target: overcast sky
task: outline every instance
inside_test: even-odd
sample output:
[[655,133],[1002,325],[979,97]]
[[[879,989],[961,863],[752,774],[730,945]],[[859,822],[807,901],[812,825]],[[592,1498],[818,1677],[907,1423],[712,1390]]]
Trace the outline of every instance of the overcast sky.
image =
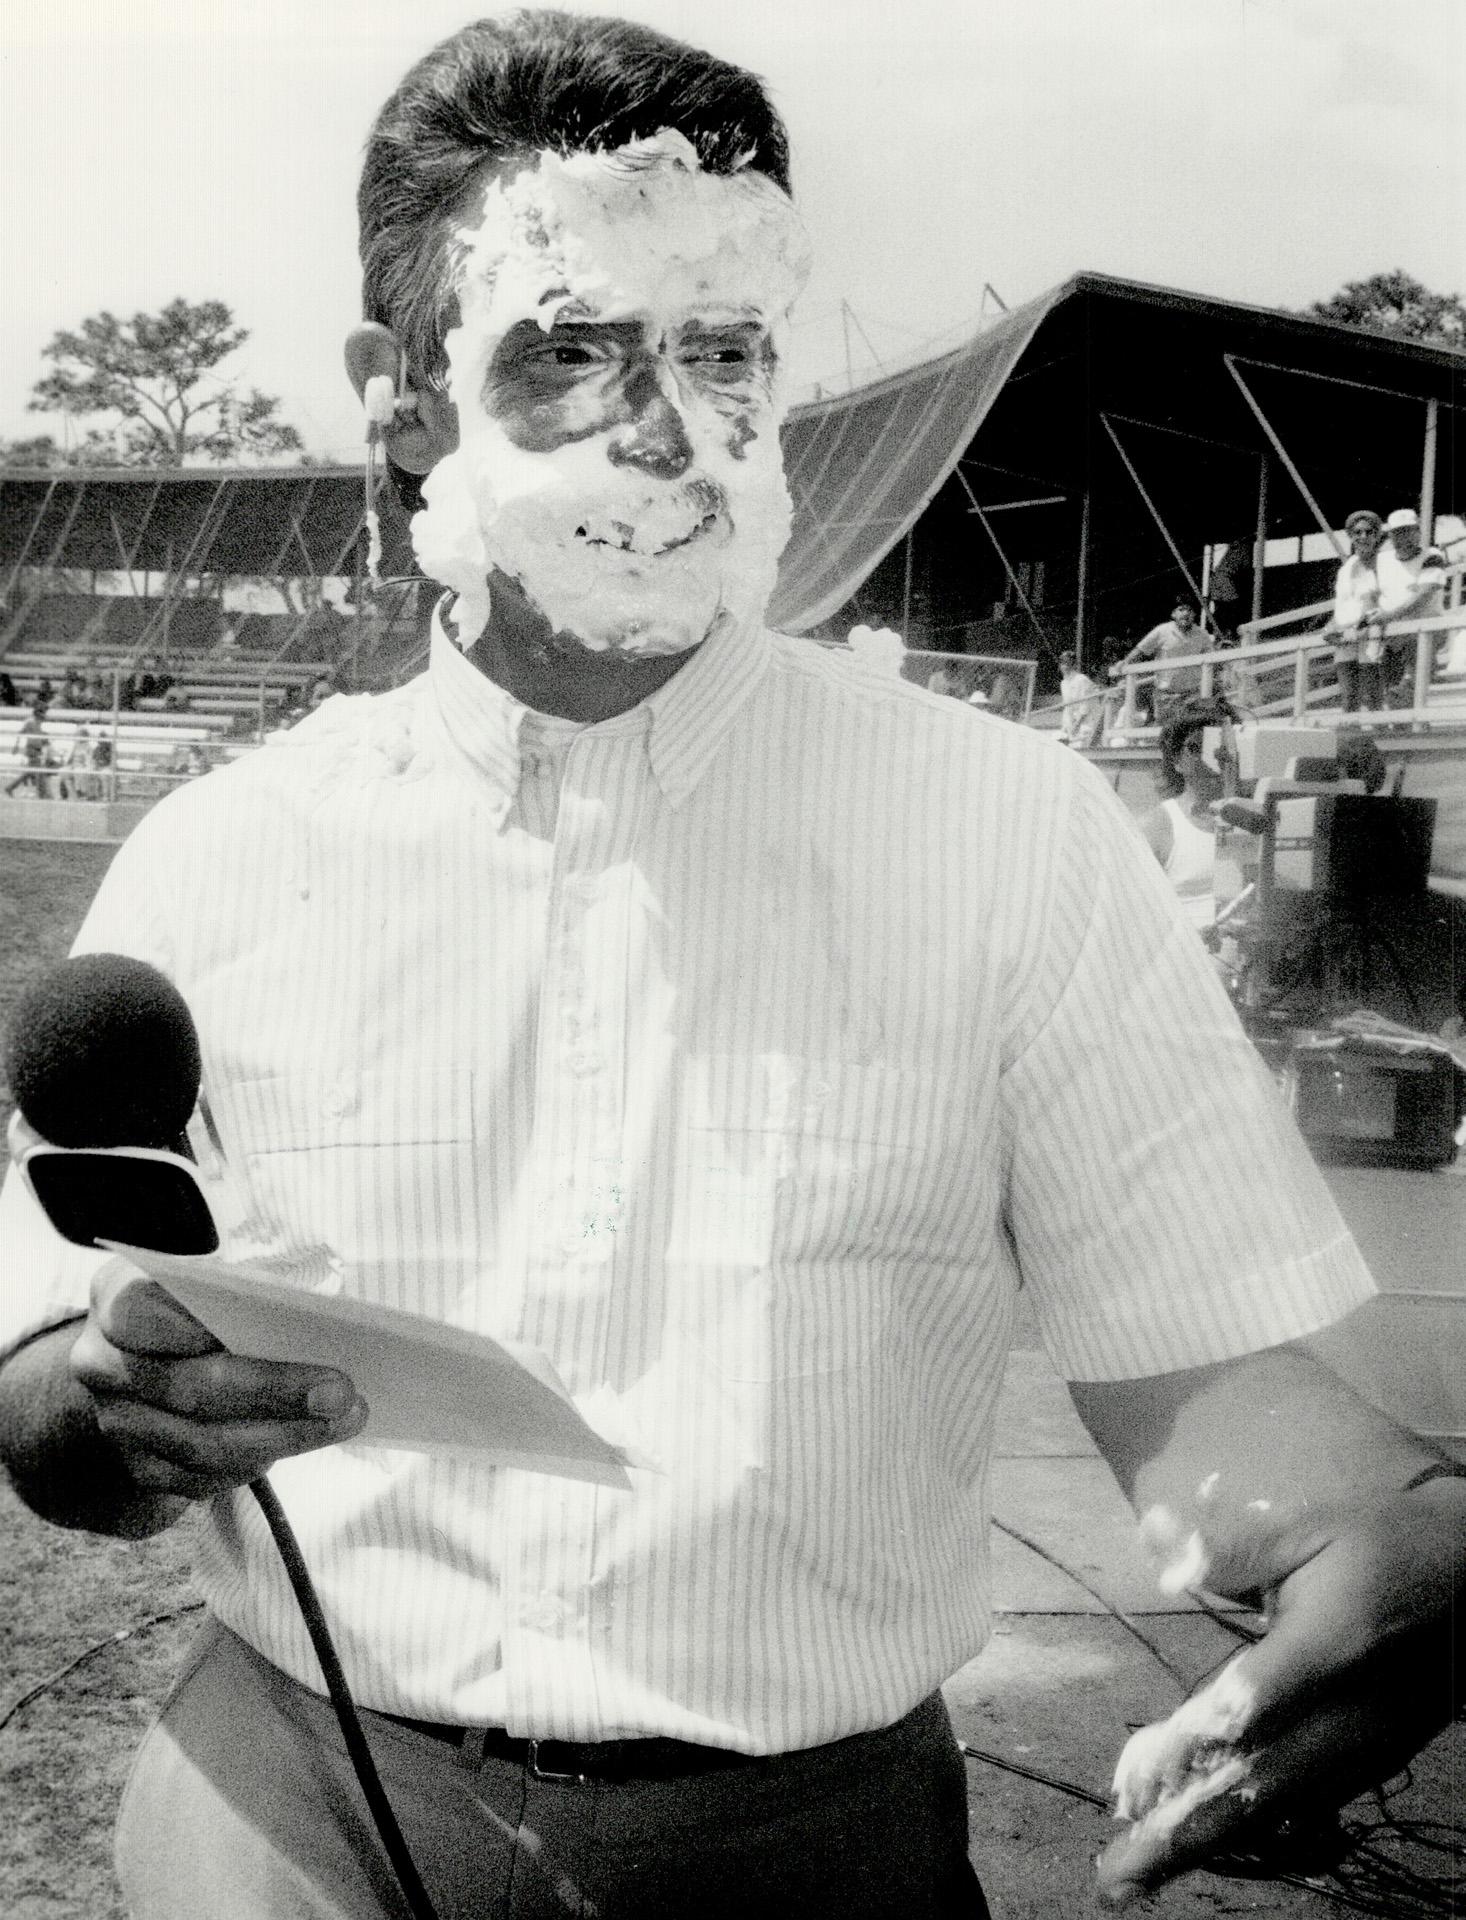
[[[1299,306],[1376,271],[1399,265],[1441,292],[1466,290],[1466,0],[815,0],[633,0],[621,10],[754,68],[769,84],[792,129],[797,193],[814,238],[817,268],[794,332],[796,380],[844,384],[847,336],[856,376],[959,338],[978,324],[988,284],[1012,306],[1084,268],[1265,305]],[[224,298],[254,335],[237,362],[244,379],[277,394],[311,446],[347,458],[360,446],[358,418],[340,368],[339,341],[358,313],[352,201],[359,150],[372,114],[409,61],[476,11],[463,0],[5,0],[0,13],[0,132],[8,158],[0,204],[0,436],[60,429],[24,407],[50,334],[98,310],[154,309],[175,295]]]

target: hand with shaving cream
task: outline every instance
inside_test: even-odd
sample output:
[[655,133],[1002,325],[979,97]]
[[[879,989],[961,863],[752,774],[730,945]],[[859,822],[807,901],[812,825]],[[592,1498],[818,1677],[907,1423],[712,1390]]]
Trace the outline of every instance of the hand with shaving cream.
[[1362,1402],[1298,1348],[1279,1348],[1214,1367],[1141,1382],[1070,1384],[1076,1405],[1142,1516],[1142,1536],[1158,1557],[1164,1591],[1197,1588],[1264,1607],[1269,1630],[1163,1722],[1140,1729],[1121,1752],[1114,1783],[1116,1815],[1127,1825],[1097,1861],[1103,1902],[1118,1907],[1222,1853],[1266,1850],[1281,1822],[1317,1819],[1390,1776],[1449,1722],[1460,1702],[1466,1629],[1466,1486],[1417,1439]]

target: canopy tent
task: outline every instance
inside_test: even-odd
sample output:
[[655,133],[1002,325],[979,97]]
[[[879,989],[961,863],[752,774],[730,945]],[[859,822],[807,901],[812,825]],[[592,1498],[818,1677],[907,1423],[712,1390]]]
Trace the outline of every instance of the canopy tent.
[[[837,631],[857,620],[897,627],[911,642],[967,652],[1050,653],[1066,643],[1092,653],[1100,636],[1160,620],[1179,592],[1197,597],[1206,547],[1231,541],[1230,590],[1248,594],[1248,561],[1261,529],[1278,538],[1339,526],[1355,505],[1386,510],[1421,498],[1438,513],[1461,511],[1466,354],[1304,318],[1085,273],[1001,318],[955,352],[793,411],[783,434],[795,519],[772,607],[773,622],[791,632]],[[359,469],[0,470],[0,652],[43,612],[37,578],[61,570],[101,570],[189,579],[358,577],[367,561],[362,477]],[[406,517],[386,487],[380,499],[386,575],[413,572]]]
[[920,517],[953,471],[1059,295],[1051,293],[1004,318],[956,352],[841,396],[794,409],[786,423],[783,439],[787,476],[794,507],[794,524],[771,609],[771,624],[789,631],[807,631],[836,613],[884,556]]
[[796,522],[774,605],[775,623],[800,632],[839,620],[889,624],[926,644],[991,651],[999,641],[993,609],[1006,602],[1012,651],[1086,643],[1162,619],[1179,593],[1198,598],[1205,547],[1232,541],[1231,586],[1247,575],[1260,527],[1275,540],[1338,527],[1356,505],[1388,509],[1422,499],[1437,513],[1461,511],[1466,354],[1298,316],[1085,273],[1001,318],[952,354],[792,412],[784,436]]

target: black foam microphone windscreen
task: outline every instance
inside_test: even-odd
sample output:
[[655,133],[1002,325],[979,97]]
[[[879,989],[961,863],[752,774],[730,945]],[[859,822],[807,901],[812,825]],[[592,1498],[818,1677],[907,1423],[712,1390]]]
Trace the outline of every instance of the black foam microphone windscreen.
[[6,1059],[6,1075],[24,1118],[48,1142],[66,1148],[141,1147],[178,1150],[198,1096],[201,1074],[200,1046],[191,1013],[177,989],[154,967],[125,955],[98,953],[73,957],[57,966],[28,991],[16,1009]]

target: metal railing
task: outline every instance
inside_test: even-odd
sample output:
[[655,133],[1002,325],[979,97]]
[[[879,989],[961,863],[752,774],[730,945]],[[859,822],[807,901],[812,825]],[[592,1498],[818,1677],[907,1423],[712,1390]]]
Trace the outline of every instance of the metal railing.
[[[1332,614],[1332,601],[1321,601],[1241,624],[1242,645],[1217,646],[1203,652],[1125,664],[1114,671],[1124,693],[1118,711],[1105,719],[1104,736],[1137,732],[1137,689],[1163,675],[1199,675],[1199,684],[1191,690],[1201,699],[1225,692],[1238,706],[1258,717],[1286,717],[1299,723],[1308,720],[1310,706],[1326,706],[1331,717],[1339,711],[1332,703],[1336,685],[1310,686],[1310,666],[1333,652],[1339,640],[1318,625]],[[1466,563],[1458,563],[1447,571],[1447,611],[1383,624],[1381,639],[1414,641],[1410,705],[1362,710],[1356,718],[1424,728],[1432,722],[1429,697],[1439,637],[1466,629],[1466,613],[1460,604]],[[1259,682],[1292,665],[1291,690],[1266,696]],[[1307,631],[1260,640],[1256,636],[1307,621]],[[1107,695],[1113,710],[1114,692]]]

